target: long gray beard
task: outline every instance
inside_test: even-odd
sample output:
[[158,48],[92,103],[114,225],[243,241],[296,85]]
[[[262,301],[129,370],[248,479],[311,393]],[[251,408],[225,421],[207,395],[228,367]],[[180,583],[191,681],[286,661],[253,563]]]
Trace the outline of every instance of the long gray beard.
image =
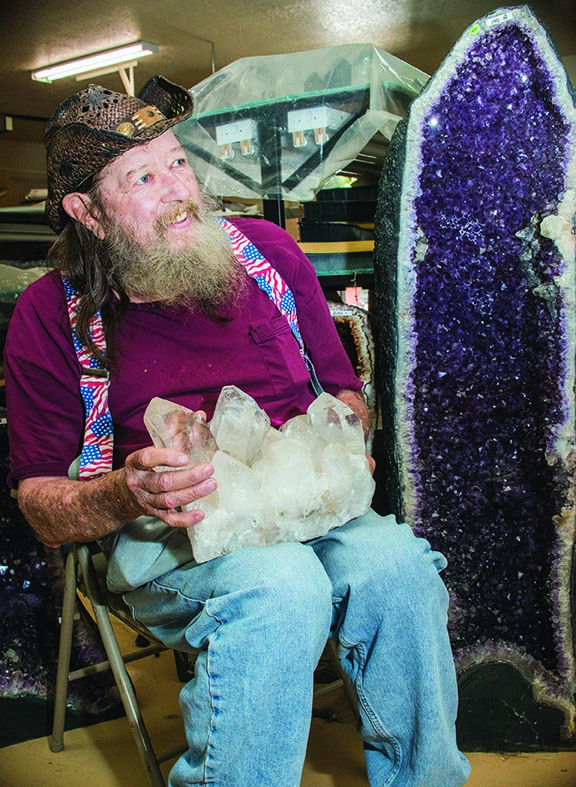
[[226,234],[211,211],[194,204],[192,208],[198,221],[190,232],[190,243],[184,248],[172,249],[162,235],[166,221],[160,221],[156,229],[156,240],[144,246],[137,242],[124,227],[110,219],[106,220],[106,244],[110,265],[108,273],[111,286],[118,285],[131,297],[147,301],[158,301],[170,306],[185,305],[190,308],[201,307],[213,310],[222,306],[235,304],[244,292],[247,284],[247,274],[232,252]]

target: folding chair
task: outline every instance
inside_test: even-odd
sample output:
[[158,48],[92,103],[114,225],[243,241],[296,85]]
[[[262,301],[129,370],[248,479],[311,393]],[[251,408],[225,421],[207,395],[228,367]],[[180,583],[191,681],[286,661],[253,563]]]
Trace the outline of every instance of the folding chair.
[[[166,787],[159,765],[163,762],[177,757],[187,749],[184,745],[156,753],[153,748],[126,665],[131,662],[169,650],[146,629],[138,625],[131,616],[122,596],[108,592],[105,581],[106,561],[103,553],[92,555],[88,544],[77,543],[72,545],[66,559],[65,570],[65,581],[59,649],[53,728],[49,743],[51,752],[61,752],[64,747],[64,731],[68,682],[97,673],[111,670],[140,756],[149,780],[151,787]],[[70,672],[70,662],[74,622],[78,606],[81,602],[78,593],[83,594],[89,601],[108,659]],[[127,654],[122,654],[111,621],[112,614],[152,644]]]
[[[169,650],[143,626],[134,621],[121,595],[112,593],[106,589],[106,559],[102,553],[92,555],[89,544],[75,543],[70,548],[65,565],[65,581],[60,638],[52,735],[48,741],[51,752],[63,751],[67,692],[69,682],[101,672],[112,671],[131,730],[151,787],[166,787],[159,764],[177,757],[186,750],[185,744],[156,753],[153,748],[126,665],[137,660]],[[78,595],[83,594],[90,604],[95,622],[102,640],[108,659],[70,672],[70,663],[74,623],[78,604],[83,604]],[[328,682],[315,684],[314,697],[320,696],[341,687],[347,692],[351,706],[355,708],[355,700],[347,683],[342,676],[342,671],[331,639],[326,646],[325,655],[334,679]],[[127,625],[151,644],[128,654],[122,654],[111,620],[112,615]]]

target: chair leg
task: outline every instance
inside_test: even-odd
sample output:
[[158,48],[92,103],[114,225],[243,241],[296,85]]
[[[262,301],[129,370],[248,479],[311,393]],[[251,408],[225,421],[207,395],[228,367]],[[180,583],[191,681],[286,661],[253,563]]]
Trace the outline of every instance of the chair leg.
[[151,787],[165,787],[165,783],[145,725],[139,707],[137,699],[120,651],[89,553],[88,547],[83,544],[75,544],[74,548],[86,586],[88,598],[91,604],[110,664],[137,747],[148,776]]
[[330,637],[327,642],[326,649],[333,667],[336,672],[341,675],[342,686],[345,693],[351,709],[358,717],[358,699],[354,688],[349,678],[345,673],[339,658],[338,655],[335,641]]
[[53,725],[52,735],[49,739],[49,747],[52,752],[59,752],[63,750],[63,740],[65,720],[67,691],[73,632],[74,618],[76,607],[76,560],[72,549],[67,557],[65,567],[65,584],[59,646]]

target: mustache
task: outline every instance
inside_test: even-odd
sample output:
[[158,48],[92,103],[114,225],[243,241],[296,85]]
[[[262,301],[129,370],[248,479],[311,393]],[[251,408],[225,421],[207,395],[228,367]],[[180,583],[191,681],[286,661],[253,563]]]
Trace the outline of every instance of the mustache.
[[178,219],[184,211],[191,214],[197,220],[201,214],[201,208],[199,204],[193,200],[189,199],[173,205],[167,208],[162,215],[157,218],[157,228],[161,230],[166,228],[172,223]]

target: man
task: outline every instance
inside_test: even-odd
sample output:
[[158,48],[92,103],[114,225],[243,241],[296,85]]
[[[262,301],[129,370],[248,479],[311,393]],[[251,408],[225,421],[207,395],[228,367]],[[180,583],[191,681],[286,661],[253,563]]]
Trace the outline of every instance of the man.
[[212,784],[221,787],[296,787],[300,783],[311,714],[313,672],[329,634],[335,638],[342,662],[356,689],[370,785],[456,787],[465,783],[469,767],[455,745],[456,685],[446,626],[447,592],[438,575],[446,561],[406,526],[371,512],[307,544],[290,543],[243,549],[201,564],[194,563],[186,530],[201,520],[202,512],[183,508],[217,488],[210,464],[183,469],[188,459],[177,450],[152,448],[141,417],[153,395],[211,414],[222,385],[234,384],[255,398],[276,426],[307,409],[315,395],[291,317],[283,312],[286,290],[278,300],[249,271],[252,257],[290,290],[306,352],[323,389],[343,400],[365,421],[366,413],[360,385],[342,348],[312,267],[286,232],[266,222],[245,219],[223,224],[213,218],[172,127],[190,115],[193,103],[185,90],[157,76],[134,99],[93,85],[64,101],[49,121],[46,133],[48,180],[47,219],[59,236],[50,255],[54,269],[22,293],[12,321],[5,354],[11,449],[11,482],[18,485],[19,505],[41,541],[50,546],[99,539],[109,555],[109,585],[124,595],[135,616],[172,648],[199,651],[195,678],[182,688],[181,703],[190,750],[171,769],[170,785]]

